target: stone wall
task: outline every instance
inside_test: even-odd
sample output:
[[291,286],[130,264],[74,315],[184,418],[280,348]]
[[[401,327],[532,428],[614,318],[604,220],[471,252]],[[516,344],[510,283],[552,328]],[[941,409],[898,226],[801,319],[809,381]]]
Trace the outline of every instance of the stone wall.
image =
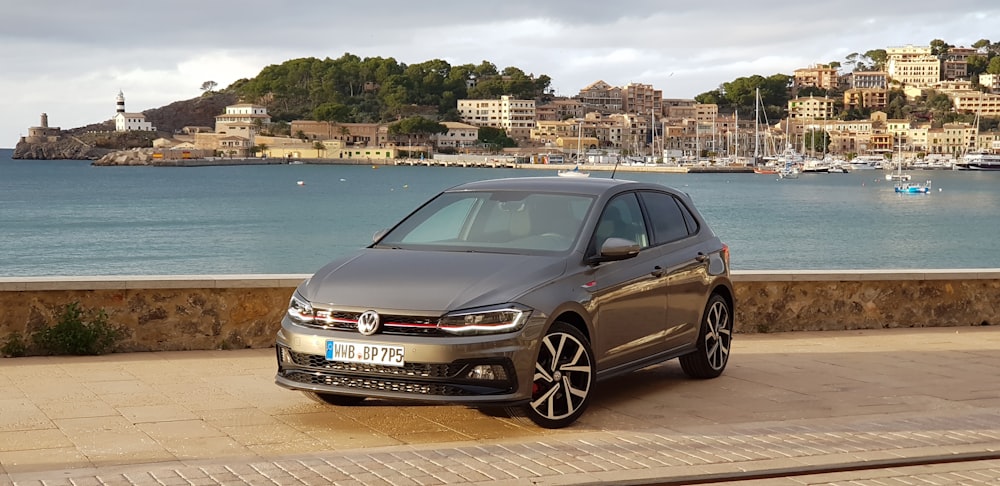
[[[308,275],[262,275],[250,276],[102,277],[0,278],[0,344],[14,331],[25,335],[54,322],[67,303],[78,302],[83,309],[105,309],[111,323],[128,328],[130,335],[116,350],[135,351],[258,348],[271,346],[292,290]],[[995,325],[1000,322],[1000,270],[941,271],[765,272],[733,272],[736,295],[736,331],[741,333],[822,330]]]

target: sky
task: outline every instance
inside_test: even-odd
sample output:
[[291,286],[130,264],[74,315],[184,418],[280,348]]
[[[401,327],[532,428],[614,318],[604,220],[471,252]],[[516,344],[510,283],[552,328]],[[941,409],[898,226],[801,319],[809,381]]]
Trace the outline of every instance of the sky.
[[848,54],[894,46],[927,45],[935,38],[956,46],[969,46],[982,38],[1000,42],[1000,0],[913,0],[824,2],[773,0],[717,0],[710,2],[679,2],[663,0],[623,0],[616,2],[584,0],[409,1],[387,0],[364,3],[329,0],[210,2],[179,0],[167,2],[89,0],[85,2],[38,0],[6,2],[0,14],[0,148],[12,148],[46,112],[51,126],[68,129],[112,119],[117,93],[123,91],[128,112],[139,112],[199,96],[204,81],[215,81],[221,89],[237,80],[256,76],[264,67],[300,57],[337,58],[347,53],[365,57],[390,57],[409,65],[440,58],[453,65],[491,62],[501,69],[512,65],[534,75],[548,74],[557,95],[570,97],[598,79],[620,87],[632,82],[651,84],[668,98],[691,98],[742,76],[792,74],[796,69],[833,61],[844,62]]

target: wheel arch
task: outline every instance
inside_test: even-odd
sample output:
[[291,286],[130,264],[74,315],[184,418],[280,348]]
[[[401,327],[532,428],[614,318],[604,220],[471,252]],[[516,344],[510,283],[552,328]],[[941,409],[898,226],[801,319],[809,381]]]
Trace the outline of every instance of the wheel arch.
[[591,333],[586,321],[578,312],[571,310],[564,310],[557,315],[551,322],[563,322],[577,329],[585,336],[589,343],[593,346],[593,341]]

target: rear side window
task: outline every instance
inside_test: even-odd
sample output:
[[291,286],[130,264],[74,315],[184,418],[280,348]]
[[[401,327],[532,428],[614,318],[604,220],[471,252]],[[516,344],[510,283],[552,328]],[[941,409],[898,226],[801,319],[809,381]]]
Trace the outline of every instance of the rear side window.
[[682,239],[697,231],[696,220],[687,208],[675,197],[669,194],[649,191],[645,191],[640,194],[644,204],[647,209],[653,235],[653,244],[661,244]]

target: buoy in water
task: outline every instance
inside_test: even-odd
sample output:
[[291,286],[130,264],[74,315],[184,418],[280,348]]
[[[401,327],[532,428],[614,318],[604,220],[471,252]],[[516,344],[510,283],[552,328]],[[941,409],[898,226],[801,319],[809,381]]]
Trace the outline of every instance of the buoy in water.
[[305,184],[304,181],[300,180],[298,182],[297,180],[297,185],[302,186]]

